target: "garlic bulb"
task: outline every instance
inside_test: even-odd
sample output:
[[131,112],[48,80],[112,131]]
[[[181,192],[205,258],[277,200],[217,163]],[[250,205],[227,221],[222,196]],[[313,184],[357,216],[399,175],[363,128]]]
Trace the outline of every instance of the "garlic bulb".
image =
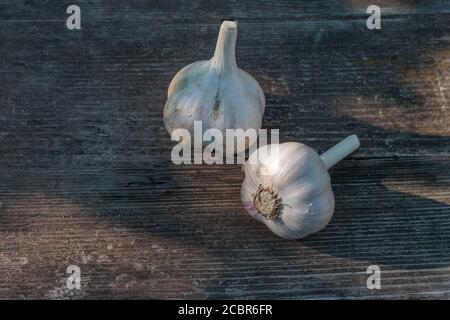
[[241,199],[247,212],[254,218],[263,223],[273,232],[279,236],[288,239],[299,239],[316,232],[325,227],[330,221],[334,211],[334,198],[327,170],[359,147],[359,141],[356,135],[351,135],[320,156],[313,150],[304,144],[291,142],[274,145],[266,145],[253,152],[245,166],[245,179],[242,185],[241,194]]
[[164,110],[164,121],[167,129],[170,134],[177,128],[188,129],[192,136],[194,121],[202,121],[202,127],[204,131],[211,128],[219,129],[225,138],[225,129],[252,129],[257,130],[261,128],[262,118],[265,107],[265,97],[261,88],[255,79],[246,72],[238,68],[235,59],[235,48],[237,33],[237,21],[224,21],[221,26],[214,55],[210,60],[194,62],[180,70],[171,81],[168,91],[168,97]]

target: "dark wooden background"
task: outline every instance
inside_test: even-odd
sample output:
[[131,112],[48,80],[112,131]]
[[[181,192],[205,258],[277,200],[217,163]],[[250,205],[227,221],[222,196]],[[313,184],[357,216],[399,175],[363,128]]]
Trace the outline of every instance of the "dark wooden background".
[[[293,1],[135,1],[131,0],[89,1],[2,0],[0,4],[0,298],[450,298],[450,1],[301,0]],[[362,148],[330,171],[337,207],[331,223],[322,231],[301,241],[287,241],[276,237],[266,227],[251,219],[240,206],[240,187],[244,175],[239,166],[174,166],[169,159],[172,144],[164,128],[162,114],[168,85],[175,72],[190,62],[211,57],[222,18],[238,19],[237,65],[254,75],[264,89],[267,100],[264,128],[279,128],[282,141],[300,141],[322,151],[353,132],[359,135]],[[66,28],[66,7],[72,3],[81,6],[82,31],[71,31]],[[370,3],[382,6],[382,30],[366,29],[366,8]],[[82,291],[66,289],[66,267],[74,263],[82,269]],[[366,268],[375,263],[382,269],[381,291],[366,289]]]

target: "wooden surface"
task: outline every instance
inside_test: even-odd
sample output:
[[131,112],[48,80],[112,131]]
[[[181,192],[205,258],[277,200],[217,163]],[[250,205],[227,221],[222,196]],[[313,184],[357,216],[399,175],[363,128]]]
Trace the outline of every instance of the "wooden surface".
[[[358,298],[450,298],[450,1],[357,1],[217,1],[75,1],[81,7],[82,31],[69,31],[65,25],[67,4],[61,1],[1,0],[0,13],[0,298]],[[236,56],[239,66],[255,76],[264,89],[267,100],[264,128],[279,128],[282,141],[301,141],[321,152],[351,133],[359,134],[362,148],[330,171],[337,207],[331,223],[322,231],[301,241],[281,240],[246,214],[240,203],[241,168],[236,165],[205,165],[175,166],[170,161],[171,142],[164,128],[162,114],[169,82],[178,69],[191,62],[211,57],[221,19],[233,17],[240,22]],[[367,30],[365,10],[370,3],[382,6],[382,30]],[[66,289],[66,267],[75,264],[81,268],[82,290]],[[377,264],[382,272],[381,290],[367,290],[367,266]]]

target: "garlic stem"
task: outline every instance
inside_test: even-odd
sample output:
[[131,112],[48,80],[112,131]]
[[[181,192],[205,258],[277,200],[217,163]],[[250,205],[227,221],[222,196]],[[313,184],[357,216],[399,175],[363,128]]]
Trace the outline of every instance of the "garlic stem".
[[212,65],[222,71],[233,69],[237,67],[235,56],[235,49],[237,34],[237,21],[224,21],[221,26],[216,46],[214,55],[212,59]]
[[325,165],[327,170],[343,159],[349,155],[354,151],[360,146],[360,141],[356,135],[351,135],[340,142],[328,150],[320,156]]

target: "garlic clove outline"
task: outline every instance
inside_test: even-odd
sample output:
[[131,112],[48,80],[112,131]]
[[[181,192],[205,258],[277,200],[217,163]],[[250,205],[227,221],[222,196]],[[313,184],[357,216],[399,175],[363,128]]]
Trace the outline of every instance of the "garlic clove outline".
[[284,239],[299,239],[321,230],[329,223],[334,212],[335,202],[329,175],[327,170],[357,149],[361,143],[356,135],[351,135],[319,156],[316,152],[304,144],[293,142],[289,142],[276,145],[268,145],[261,147],[250,155],[248,162],[244,165],[245,177],[241,190],[241,200],[245,209],[252,217],[266,225],[273,232]]
[[[257,81],[248,73],[238,68],[235,56],[235,49],[237,34],[237,21],[224,21],[221,25],[213,57],[209,60],[195,62],[181,69],[174,77],[169,85],[168,96],[164,109],[164,120],[167,131],[171,134],[176,129],[180,128],[187,129],[192,135],[194,121],[202,121],[202,127],[204,131],[211,128],[219,129],[225,138],[225,129],[241,129],[245,130],[252,129],[258,131],[261,127],[265,106],[265,95]],[[234,150],[238,153],[245,150]],[[245,149],[250,146],[246,144]]]

